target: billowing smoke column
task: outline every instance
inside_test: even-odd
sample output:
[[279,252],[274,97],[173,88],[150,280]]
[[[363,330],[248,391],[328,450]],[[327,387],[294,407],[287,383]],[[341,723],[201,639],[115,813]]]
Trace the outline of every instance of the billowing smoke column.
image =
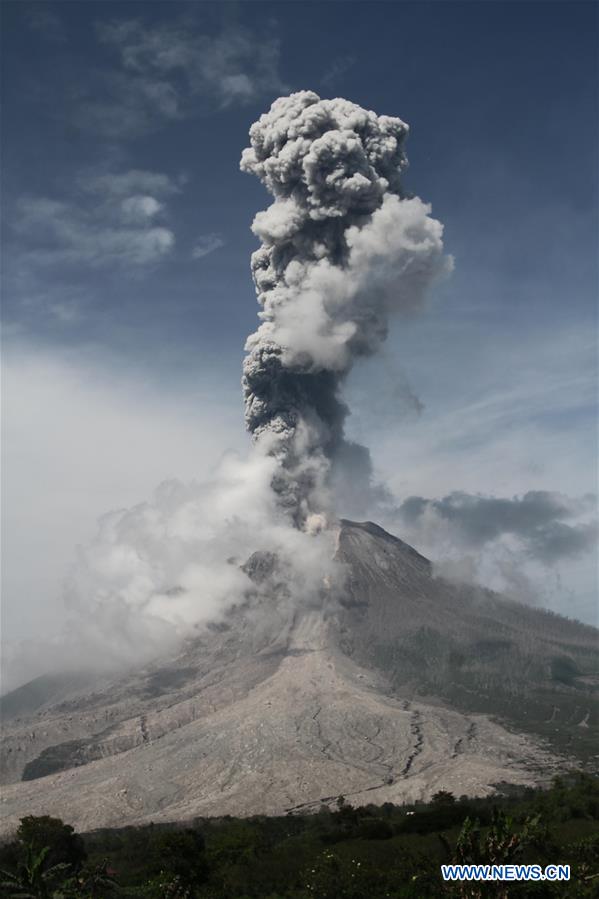
[[418,307],[430,283],[451,264],[443,255],[442,224],[429,216],[430,208],[418,198],[404,197],[399,176],[408,163],[402,148],[409,127],[397,117],[379,116],[343,99],[322,100],[314,92],[304,91],[279,99],[250,129],[251,146],[242,153],[241,170],[257,175],[275,198],[270,208],[256,215],[252,228],[263,244],[252,256],[252,270],[263,323],[247,340],[243,380],[247,430],[280,462],[273,486],[297,525],[309,528],[331,510],[331,472],[337,460],[364,448],[350,447],[344,438],[344,422],[349,411],[340,398],[340,387],[356,360],[375,353],[386,338],[391,315]]

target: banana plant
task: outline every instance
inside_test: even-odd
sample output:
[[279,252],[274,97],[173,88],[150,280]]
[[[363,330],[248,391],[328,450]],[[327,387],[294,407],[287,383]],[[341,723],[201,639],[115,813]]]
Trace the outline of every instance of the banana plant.
[[52,899],[54,886],[61,875],[65,875],[71,866],[65,863],[61,863],[45,868],[45,860],[51,848],[45,847],[37,852],[32,844],[25,846],[25,859],[18,864],[16,872],[12,872],[0,869],[1,887],[11,899]]

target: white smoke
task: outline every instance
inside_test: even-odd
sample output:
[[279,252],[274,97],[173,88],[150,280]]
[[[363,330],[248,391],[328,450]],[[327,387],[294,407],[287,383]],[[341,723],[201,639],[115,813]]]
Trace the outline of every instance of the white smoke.
[[110,512],[100,519],[95,538],[79,550],[66,580],[65,597],[70,615],[65,630],[53,640],[24,642],[8,663],[4,690],[49,670],[91,670],[113,672],[135,666],[179,648],[183,640],[199,635],[205,623],[218,621],[234,605],[243,604],[254,587],[243,566],[254,552],[274,552],[285,572],[285,597],[291,610],[316,602],[324,583],[335,584],[344,576],[340,566],[334,562],[334,534],[319,528],[312,532],[295,529],[281,508],[271,487],[277,460],[256,447],[245,459],[229,452],[208,481],[203,484],[168,481],[159,486],[150,500],[129,509]]
[[227,454],[209,482],[184,485],[176,481],[165,482],[156,490],[152,500],[128,510],[110,513],[101,519],[97,536],[91,544],[82,549],[69,581],[68,597],[71,607],[86,612],[111,606],[115,599],[130,611],[135,626],[130,640],[125,626],[120,635],[128,643],[137,642],[137,622],[140,618],[172,627],[180,636],[202,622],[216,619],[231,605],[241,600],[251,584],[242,567],[252,553],[266,549],[279,555],[293,571],[302,570],[296,600],[308,602],[320,589],[323,575],[332,573],[332,536],[322,534],[317,541],[310,535],[291,527],[279,508],[270,485],[276,464],[273,458],[255,450],[245,460],[233,454]]

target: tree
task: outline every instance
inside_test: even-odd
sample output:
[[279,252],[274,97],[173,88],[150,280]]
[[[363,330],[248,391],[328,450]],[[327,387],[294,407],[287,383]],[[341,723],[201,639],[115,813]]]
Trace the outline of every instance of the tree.
[[82,839],[70,825],[64,824],[62,820],[48,816],[28,816],[21,819],[17,834],[17,839],[21,844],[31,846],[38,854],[44,847],[48,848],[46,865],[50,867],[63,863],[67,865],[74,871],[78,869],[86,858],[85,846]]
[[205,845],[203,835],[199,830],[192,829],[160,831],[154,835],[150,842],[149,851],[152,866],[157,873],[164,873],[173,878],[183,887],[196,886],[204,882],[207,877],[207,864],[205,854]]
[[[453,862],[459,864],[486,864],[493,865],[513,863],[524,849],[529,846],[541,847],[548,838],[546,831],[541,825],[539,816],[527,819],[518,831],[514,829],[513,822],[500,810],[493,808],[491,825],[487,833],[483,837],[478,820],[466,818],[457,841]],[[466,882],[459,885],[457,894],[464,899],[481,899],[481,897],[494,896],[498,899],[508,899],[507,887],[500,882],[484,884],[484,891],[479,883]]]
[[84,868],[79,874],[71,879],[66,886],[64,897],[72,895],[89,899],[105,899],[119,889],[118,885],[108,864],[108,860],[104,860],[100,863],[88,868]]
[[454,794],[445,790],[441,790],[432,795],[431,800],[433,804],[441,805],[450,804],[455,802],[455,798]]

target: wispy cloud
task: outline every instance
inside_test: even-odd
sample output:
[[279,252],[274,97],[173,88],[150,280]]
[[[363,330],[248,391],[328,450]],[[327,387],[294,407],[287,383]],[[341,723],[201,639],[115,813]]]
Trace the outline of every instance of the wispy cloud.
[[149,194],[162,199],[169,197],[180,192],[186,180],[184,175],[174,179],[167,174],[137,169],[131,169],[121,172],[99,172],[89,171],[81,173],[78,179],[79,186],[87,192],[108,195],[112,197],[128,197],[134,194]]
[[192,259],[200,259],[208,255],[218,249],[224,246],[226,242],[220,234],[216,233],[209,233],[211,234],[201,235],[196,241],[192,253]]
[[119,139],[141,135],[166,123],[194,116],[201,112],[250,103],[261,97],[284,92],[286,87],[279,74],[279,43],[276,37],[237,26],[230,26],[215,34],[204,33],[195,23],[178,21],[161,24],[150,24],[138,18],[98,22],[96,28],[98,39],[115,61],[112,67],[95,73],[93,83],[77,89],[75,93],[79,124],[106,137]]
[[71,330],[88,318],[101,300],[101,283],[115,279],[140,280],[173,256],[177,244],[169,201],[180,189],[179,182],[162,173],[135,169],[114,172],[88,169],[74,174],[69,189],[57,200],[58,185],[52,195],[23,195],[11,204],[10,227],[5,228],[6,246],[4,276],[5,320],[35,322],[36,327],[64,330]]
[[48,307],[48,312],[60,322],[64,324],[70,324],[79,320],[82,315],[80,307],[76,302],[72,301],[50,303]]
[[338,57],[332,61],[330,65],[322,75],[320,81],[326,88],[332,88],[342,77],[349,70],[355,65],[356,60],[354,56],[348,55]]
[[101,214],[66,203],[44,198],[22,198],[18,205],[18,217],[15,227],[26,240],[29,246],[22,253],[23,261],[36,266],[74,265],[101,266],[120,264],[131,266],[144,266],[155,263],[170,252],[174,244],[174,234],[169,228],[153,224],[151,215],[142,223],[127,223],[123,209],[102,210]]
[[574,496],[592,490],[596,443],[595,412],[597,381],[597,350],[593,334],[585,327],[555,329],[538,326],[534,334],[495,329],[481,333],[461,320],[452,331],[445,323],[438,330],[412,328],[408,340],[404,335],[396,351],[424,407],[419,418],[407,415],[390,394],[393,383],[385,371],[363,369],[355,383],[348,385],[352,415],[350,422],[352,439],[371,443],[375,464],[396,495],[445,495],[457,489],[472,493],[487,493],[490,485],[505,495],[523,494],[532,489],[559,489]]
[[[35,196],[21,197],[17,203],[14,230],[19,239],[18,255],[21,267],[77,266],[98,267],[120,265],[134,269],[154,265],[166,257],[173,248],[176,238],[164,218],[165,204],[159,197],[174,191],[169,178],[148,172],[132,171],[114,175],[92,176],[87,183],[80,179],[79,189],[73,197],[66,200]],[[135,187],[152,187],[155,193],[137,192]]]
[[67,32],[63,21],[56,12],[49,8],[47,3],[33,3],[28,5],[25,14],[27,23],[32,30],[38,33],[45,39],[54,43],[65,43],[67,40]]

